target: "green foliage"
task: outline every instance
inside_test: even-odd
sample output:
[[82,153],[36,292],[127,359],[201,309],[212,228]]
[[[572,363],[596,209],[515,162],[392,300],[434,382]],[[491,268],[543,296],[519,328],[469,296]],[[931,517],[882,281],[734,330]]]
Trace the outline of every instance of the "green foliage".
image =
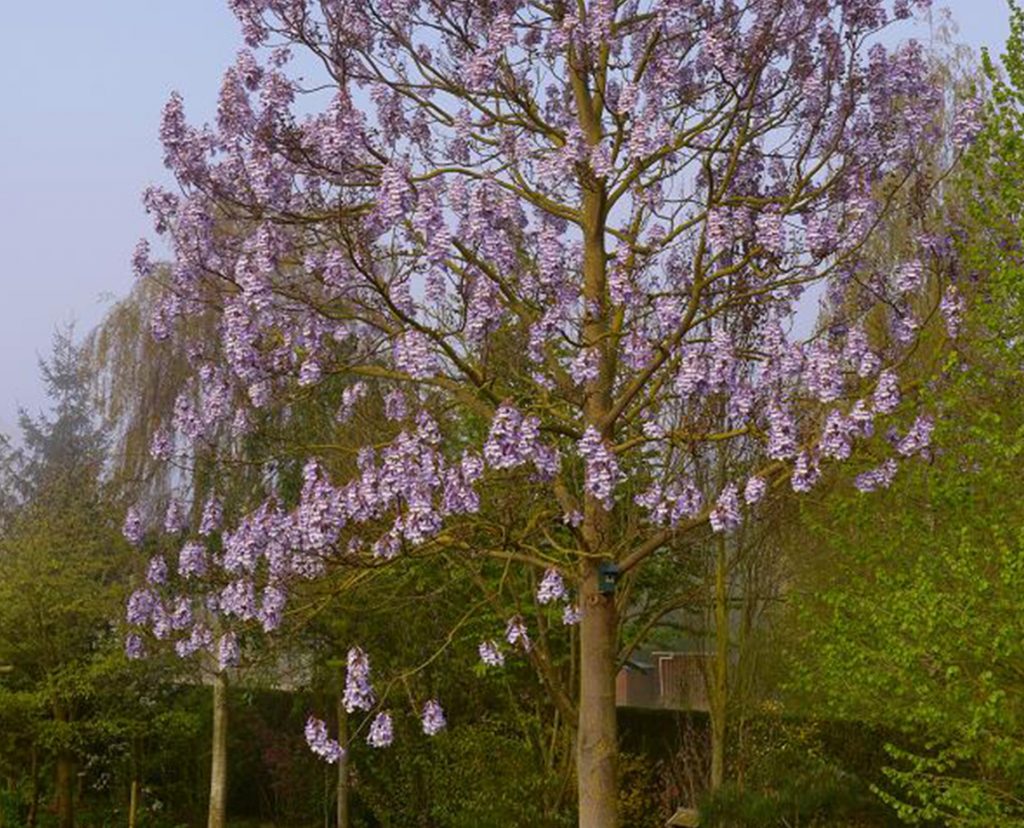
[[574,824],[570,807],[554,813],[544,804],[552,798],[548,788],[560,784],[556,776],[545,772],[532,745],[499,724],[484,722],[457,726],[428,742],[414,733],[415,722],[405,721],[405,731],[388,754],[365,752],[357,757],[358,776],[355,789],[362,805],[378,824],[392,826],[427,826],[439,828],[477,828],[524,825],[552,828]]
[[786,828],[790,826],[882,826],[896,823],[892,815],[871,796],[871,779],[878,776],[877,763],[881,740],[878,734],[859,725],[850,726],[839,722],[822,722],[811,719],[786,719],[769,710],[750,720],[746,737],[746,769],[742,780],[731,781],[704,800],[701,810],[701,825],[737,828]]
[[1024,677],[1018,668],[1024,659],[1024,505],[1019,496],[1019,477],[1024,448],[1024,414],[1015,402],[1024,389],[1021,372],[996,349],[975,345],[970,371],[951,359],[945,382],[934,390],[931,407],[940,413],[935,442],[940,447],[930,465],[906,464],[891,490],[866,497],[848,489],[835,490],[804,510],[800,534],[809,553],[795,591],[791,682],[805,711],[879,724],[902,732],[919,746],[891,748],[887,782],[877,786],[878,794],[907,821],[935,820],[953,826],[1011,825],[1023,816],[1024,728]]
[[664,813],[662,767],[650,756],[642,754],[635,754],[622,751],[619,755],[618,767],[619,779],[619,813],[622,824],[642,828],[661,828],[670,814]]
[[1011,4],[1011,34],[1001,73],[986,53],[983,64],[991,89],[984,129],[946,197],[967,205],[959,242],[962,269],[977,277],[966,292],[971,302],[963,339],[935,373],[924,376],[928,408],[938,414],[935,455],[928,465],[906,465],[891,490],[864,497],[848,489],[832,491],[802,511],[801,544],[811,550],[798,562],[791,634],[791,688],[800,710],[876,724],[894,730],[883,762],[885,777],[873,784],[876,794],[903,822],[967,826],[1015,826],[1024,820],[1024,599],[1024,504],[1019,495],[1024,443],[1024,415],[1018,403],[1024,393],[1024,266],[1021,228],[1024,201],[1024,13]]
[[1002,71],[986,50],[983,54],[983,67],[991,88],[984,128],[966,159],[969,212],[971,222],[968,235],[962,247],[967,265],[983,277],[979,300],[973,313],[983,327],[987,347],[1019,359],[1024,352],[1024,291],[1020,290],[1024,268],[1024,233],[1021,228],[1024,217],[1024,13],[1016,2],[1010,1],[1010,36],[1001,62]]
[[792,662],[792,677],[808,709],[899,729],[925,742],[926,753],[893,749],[889,788],[878,790],[907,820],[942,819],[953,825],[1004,825],[1024,814],[1020,801],[1024,764],[1024,679],[1018,667],[1024,660],[1024,508],[1018,496],[1020,460],[1024,453],[1024,423],[1014,407],[985,396],[998,391],[974,373],[944,395],[945,416],[938,429],[937,444],[946,447],[930,466],[907,467],[891,490],[871,500],[846,491],[831,494],[819,508],[805,513],[804,527],[831,574],[820,593],[803,595],[796,608],[800,638]]
[[[66,331],[56,336],[53,357],[41,367],[52,405],[49,415],[22,416],[23,446],[8,465],[14,483],[11,508],[0,526],[0,744],[0,770],[9,794],[2,807],[17,814],[8,824],[20,824],[33,799],[47,799],[53,762],[77,765],[85,789],[121,805],[123,783],[142,770],[143,758],[155,741],[193,730],[188,716],[168,705],[170,690],[157,684],[157,664],[130,664],[123,655],[116,620],[122,613],[134,560],[119,530],[123,509],[102,477],[107,440],[93,422],[88,375],[82,354]],[[93,802],[81,802],[86,812]]]

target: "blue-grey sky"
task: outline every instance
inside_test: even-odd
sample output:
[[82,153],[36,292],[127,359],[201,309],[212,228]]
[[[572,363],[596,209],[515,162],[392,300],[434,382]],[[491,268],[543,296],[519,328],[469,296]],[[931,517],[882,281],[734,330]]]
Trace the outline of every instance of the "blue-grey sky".
[[[11,433],[19,404],[33,410],[43,403],[36,364],[37,354],[46,354],[54,326],[73,319],[82,331],[97,323],[112,298],[124,294],[131,285],[129,258],[136,240],[150,230],[138,197],[146,184],[167,181],[156,136],[160,111],[172,88],[183,92],[190,118],[207,119],[213,114],[220,77],[242,42],[225,0],[52,0],[48,2],[4,3],[0,16],[7,34],[0,55],[0,432]],[[1008,31],[1005,0],[948,0],[965,43],[1000,49]]]

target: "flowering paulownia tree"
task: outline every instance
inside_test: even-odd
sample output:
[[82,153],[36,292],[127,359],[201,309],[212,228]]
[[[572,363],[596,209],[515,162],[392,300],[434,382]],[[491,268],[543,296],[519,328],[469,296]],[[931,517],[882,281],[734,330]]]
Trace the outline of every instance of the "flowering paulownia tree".
[[[166,457],[227,430],[245,432],[255,409],[279,408],[326,381],[347,383],[338,417],[372,403],[386,414],[381,437],[362,449],[346,480],[328,474],[321,449],[307,462],[300,500],[293,508],[274,495],[221,530],[215,501],[206,505],[200,534],[184,543],[176,574],[150,570],[152,586],[137,593],[131,619],[175,640],[183,654],[210,647],[228,665],[238,657],[234,627],[251,621],[275,629],[294,579],[320,579],[333,568],[437,549],[489,554],[544,572],[542,603],[574,595],[565,620],[580,623],[577,760],[580,824],[592,828],[616,825],[616,730],[614,696],[619,610],[610,581],[630,575],[689,529],[732,530],[777,486],[811,490],[823,465],[848,459],[856,443],[902,404],[895,365],[939,300],[927,271],[934,239],[920,238],[918,253],[889,274],[864,270],[861,251],[893,195],[915,176],[943,104],[917,43],[888,50],[873,39],[889,20],[910,17],[911,2],[871,0],[549,0],[230,0],[249,45],[225,75],[215,125],[190,127],[176,94],[166,106],[161,137],[181,193],[150,189],[144,199],[159,232],[168,236],[176,258],[152,331],[159,339],[188,314],[214,314],[220,338],[194,343],[195,387],[176,406],[174,431],[153,446]],[[900,461],[926,447],[931,423],[922,415],[893,444],[892,459],[856,479],[862,490],[888,484]],[[815,284],[829,320],[799,341],[794,321]],[[499,525],[478,516],[513,488],[530,506]],[[210,584],[204,605],[189,596],[173,610],[170,596],[184,582]],[[510,620],[506,644],[525,652],[531,639],[523,618]],[[730,458],[712,491],[697,472],[716,457]],[[336,748],[314,720],[309,740],[328,759]],[[506,643],[482,642],[480,657],[498,665]],[[144,243],[135,258],[140,277],[155,278]],[[940,304],[955,327],[959,300],[952,288]],[[974,124],[966,111],[954,140],[967,141]],[[223,531],[214,556],[203,537]]]

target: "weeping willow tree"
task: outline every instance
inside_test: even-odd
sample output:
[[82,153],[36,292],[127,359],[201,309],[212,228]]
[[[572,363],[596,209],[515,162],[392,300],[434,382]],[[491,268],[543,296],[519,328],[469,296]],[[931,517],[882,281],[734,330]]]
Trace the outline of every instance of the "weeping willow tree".
[[[149,449],[153,436],[172,415],[176,399],[185,387],[188,374],[188,353],[183,338],[158,343],[151,334],[150,323],[157,294],[156,282],[138,281],[128,296],[116,303],[101,322],[83,341],[82,350],[88,362],[95,403],[111,441],[107,457],[109,477],[115,488],[141,502],[158,503],[166,499],[167,485],[175,470],[153,460]],[[198,317],[191,323],[200,328],[205,322]]]

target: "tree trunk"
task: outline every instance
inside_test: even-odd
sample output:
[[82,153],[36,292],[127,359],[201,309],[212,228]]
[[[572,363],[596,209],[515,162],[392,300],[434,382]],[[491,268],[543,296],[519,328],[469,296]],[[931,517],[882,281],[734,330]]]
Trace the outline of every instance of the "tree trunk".
[[[74,828],[74,756],[64,747],[60,747],[57,752],[55,766],[55,791],[57,822],[59,828]],[[57,722],[68,723],[71,717],[67,709],[59,704],[54,704],[54,717]]]
[[338,762],[337,773],[337,785],[336,816],[337,828],[349,828],[350,822],[348,728],[347,712],[342,701],[343,695],[339,692],[337,709],[338,727],[338,741],[343,750]]
[[212,750],[208,820],[208,828],[226,828],[227,767],[227,734],[228,728],[227,679],[224,671],[215,673],[213,688],[213,707]]
[[141,786],[139,779],[133,776],[130,787],[130,796],[128,818],[128,828],[136,828],[138,811],[140,802]]
[[128,828],[136,828],[141,796],[141,784],[140,775],[141,755],[140,740],[136,738],[132,741],[131,760],[131,776],[128,818]]
[[[585,552],[580,595],[580,687],[577,753],[579,828],[618,828],[617,729],[615,699],[615,675],[618,635],[614,593],[603,595],[599,592],[599,561],[607,554],[612,536],[611,515],[604,503],[589,490],[584,499],[581,532]],[[584,305],[583,343],[597,355],[598,371],[585,384],[583,411],[586,425],[597,430],[603,440],[614,441],[614,427],[606,421],[611,411],[617,365],[608,292],[605,239],[608,204],[605,180],[588,176],[582,179],[581,228],[583,237],[582,268]],[[599,144],[602,134],[600,106],[593,99],[586,75],[578,72],[574,60],[569,60],[569,72],[578,113],[578,122],[589,145]]]
[[56,757],[55,778],[55,787],[57,820],[59,828],[73,828],[74,824],[74,760],[72,755],[65,750],[61,750]]
[[40,795],[39,772],[38,749],[34,742],[31,747],[30,758],[31,792],[31,796],[27,818],[27,824],[28,828],[35,828],[37,823]]
[[618,828],[617,730],[615,696],[615,671],[617,628],[614,595],[601,595],[598,591],[598,570],[596,564],[589,562],[581,593],[579,726],[577,737],[579,828]]
[[718,790],[725,780],[725,750],[727,715],[729,637],[729,615],[727,581],[727,551],[724,534],[717,537],[715,608],[715,637],[716,649],[713,672],[713,689],[710,707],[712,756],[710,778],[711,791]]

